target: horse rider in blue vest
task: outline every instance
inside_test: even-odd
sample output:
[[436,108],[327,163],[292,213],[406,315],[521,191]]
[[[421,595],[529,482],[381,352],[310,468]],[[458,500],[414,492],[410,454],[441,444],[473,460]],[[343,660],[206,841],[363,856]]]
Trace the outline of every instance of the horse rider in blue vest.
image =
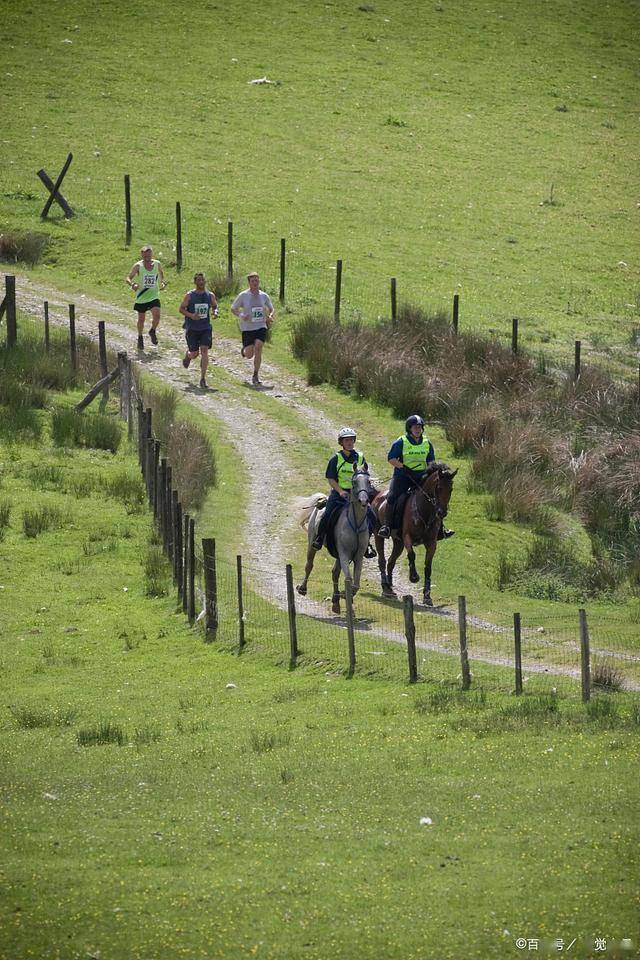
[[[368,471],[368,465],[363,455],[355,449],[356,432],[348,427],[343,427],[338,434],[338,439],[341,449],[329,459],[325,475],[332,489],[327,501],[326,507],[317,529],[315,538],[312,542],[312,546],[316,551],[322,548],[328,527],[329,521],[335,512],[348,504],[350,497],[354,472],[355,468]],[[375,550],[369,544],[364,555],[368,558],[376,556]],[[373,525],[370,521],[370,533]]]
[[[377,534],[383,538],[388,538],[393,530],[401,530],[402,523],[401,509],[406,501],[405,495],[418,485],[429,463],[434,462],[436,458],[434,449],[430,440],[424,436],[424,421],[420,416],[415,414],[408,417],[405,423],[405,434],[399,437],[392,445],[388,454],[388,461],[394,470],[387,498],[387,517],[389,522],[381,526]],[[444,539],[453,536],[455,531],[446,529],[442,526],[438,539]]]

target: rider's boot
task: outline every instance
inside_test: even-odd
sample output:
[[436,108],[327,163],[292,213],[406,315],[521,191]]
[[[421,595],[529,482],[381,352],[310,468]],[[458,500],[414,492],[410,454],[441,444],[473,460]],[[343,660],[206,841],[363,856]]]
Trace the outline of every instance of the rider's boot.
[[364,556],[366,559],[370,559],[376,557],[377,553],[375,549],[369,541],[367,547],[365,551]]
[[323,545],[324,541],[325,531],[325,521],[323,516],[318,526],[315,537],[311,544],[312,548],[317,551],[321,549]]
[[451,537],[455,534],[455,531],[451,529],[447,529],[442,523],[439,531],[437,539],[442,540],[447,539]]

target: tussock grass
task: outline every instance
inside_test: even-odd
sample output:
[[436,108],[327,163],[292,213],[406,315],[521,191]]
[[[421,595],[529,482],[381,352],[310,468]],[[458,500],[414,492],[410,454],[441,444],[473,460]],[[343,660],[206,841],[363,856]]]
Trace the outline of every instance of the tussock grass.
[[260,754],[270,752],[289,743],[290,738],[288,734],[280,732],[275,732],[252,730],[249,736],[249,747],[255,753]]
[[12,509],[12,503],[8,498],[3,498],[0,502],[0,542],[4,539],[5,533],[9,525],[10,517]]
[[58,465],[41,463],[30,466],[28,477],[30,483],[36,488],[49,487],[60,488],[63,482],[64,474],[62,469]]
[[42,423],[35,410],[28,406],[7,406],[0,408],[0,439],[8,443],[20,443],[24,441],[38,441],[42,433]]
[[168,564],[161,545],[153,542],[148,542],[144,565],[145,590],[145,594],[150,597],[159,597],[167,595],[169,588]]
[[122,429],[120,424],[117,420],[102,414],[87,414],[68,408],[59,408],[53,412],[51,424],[51,431],[53,442],[58,446],[64,447],[79,446],[108,450],[114,453],[118,450],[122,435]]
[[10,706],[10,711],[18,726],[23,729],[31,729],[72,725],[79,712],[73,708],[56,709],[23,705]]
[[235,297],[246,283],[246,277],[238,273],[229,274],[224,268],[214,268],[206,273],[208,287],[215,295],[218,300],[228,297]]
[[617,725],[621,719],[617,705],[614,700],[607,696],[600,695],[590,699],[586,705],[586,713],[589,720],[606,727],[612,727]]
[[48,233],[16,229],[3,226],[0,230],[0,261],[12,263],[25,263],[32,266],[38,263],[50,242],[50,237]]
[[145,499],[145,486],[138,470],[132,469],[121,469],[106,480],[105,488],[108,495],[124,503],[129,512],[140,512],[144,509]]
[[22,514],[24,535],[28,538],[35,538],[51,529],[61,526],[64,521],[64,516],[60,508],[52,505],[45,505],[34,509],[25,509]]
[[81,729],[77,731],[76,737],[78,745],[83,746],[91,746],[98,745],[115,744],[119,746],[126,744],[128,739],[125,731],[120,725],[108,720],[104,720],[94,726]]
[[33,408],[42,409],[47,405],[47,392],[44,388],[28,383],[21,382],[10,375],[0,379],[0,404],[4,404],[13,410],[17,408]]
[[591,684],[594,689],[609,693],[618,692],[622,690],[624,686],[624,678],[622,673],[613,661],[607,658],[594,658],[591,664]]
[[149,726],[135,728],[133,739],[134,744],[137,746],[144,746],[159,741],[161,738],[161,733],[157,728]]

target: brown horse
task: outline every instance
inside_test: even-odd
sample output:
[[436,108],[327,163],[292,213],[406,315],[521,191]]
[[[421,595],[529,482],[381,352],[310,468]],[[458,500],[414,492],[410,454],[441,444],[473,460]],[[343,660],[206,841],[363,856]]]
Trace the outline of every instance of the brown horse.
[[[425,547],[425,559],[423,603],[428,606],[433,606],[431,595],[431,567],[444,517],[446,517],[454,479],[457,472],[442,462],[433,462],[428,465],[417,486],[408,496],[404,507],[401,531],[392,531],[392,551],[385,565],[385,541],[376,533],[375,538],[383,596],[396,597],[392,582],[393,572],[397,559],[406,547],[409,566],[409,579],[413,584],[420,580],[416,569],[414,546],[422,543]],[[390,523],[391,518],[388,514],[385,491],[376,497],[372,505],[373,509],[381,523]]]

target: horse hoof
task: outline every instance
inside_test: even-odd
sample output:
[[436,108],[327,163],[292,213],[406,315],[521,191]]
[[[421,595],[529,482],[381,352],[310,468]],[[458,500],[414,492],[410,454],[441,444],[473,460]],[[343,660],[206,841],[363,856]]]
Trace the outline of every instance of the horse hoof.
[[416,572],[410,572],[409,577],[410,582],[415,584],[415,583],[419,582],[419,574]]
[[297,592],[304,597],[307,593],[307,587],[301,584],[296,587]]
[[340,607],[339,603],[336,602],[332,604],[332,612],[335,614],[340,614]]
[[397,595],[393,588],[389,587],[385,587],[382,591],[382,596],[387,598],[396,599]]
[[425,596],[423,599],[423,603],[424,605],[429,607],[433,607],[433,602],[430,595],[429,596]]

